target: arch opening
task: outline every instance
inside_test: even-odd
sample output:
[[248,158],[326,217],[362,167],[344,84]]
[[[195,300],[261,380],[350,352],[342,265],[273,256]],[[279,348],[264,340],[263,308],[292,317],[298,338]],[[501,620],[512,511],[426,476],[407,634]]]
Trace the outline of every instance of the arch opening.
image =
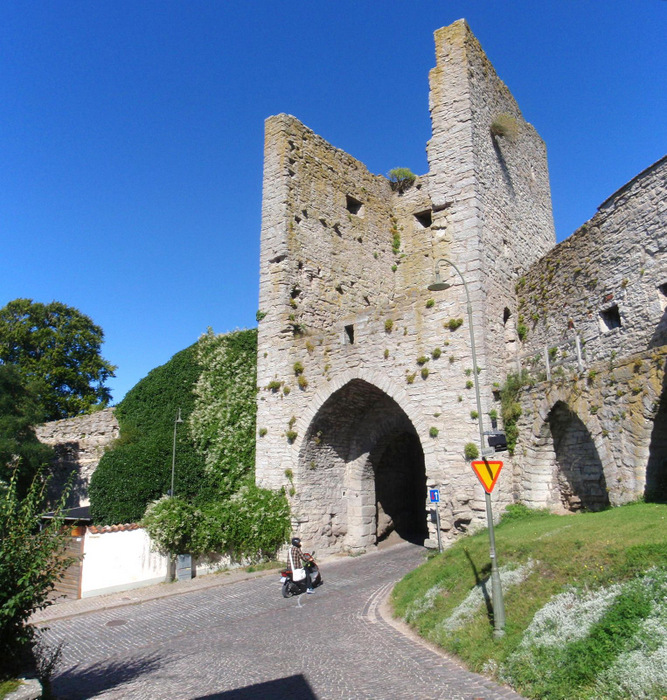
[[306,433],[299,457],[299,484],[297,488],[297,506],[299,525],[303,537],[315,546],[327,548],[358,550],[374,545],[395,533],[401,538],[421,543],[428,537],[425,464],[422,446],[416,431],[406,413],[394,399],[374,385],[356,378],[331,395],[316,413]]
[[658,409],[655,416],[649,446],[649,454],[647,466],[644,496],[646,500],[652,502],[667,503],[667,374],[666,372]]
[[583,510],[596,511],[609,507],[609,498],[602,463],[590,432],[581,419],[564,403],[559,401],[554,405],[547,419],[553,442],[555,456],[557,496],[561,506],[567,511],[574,512]]

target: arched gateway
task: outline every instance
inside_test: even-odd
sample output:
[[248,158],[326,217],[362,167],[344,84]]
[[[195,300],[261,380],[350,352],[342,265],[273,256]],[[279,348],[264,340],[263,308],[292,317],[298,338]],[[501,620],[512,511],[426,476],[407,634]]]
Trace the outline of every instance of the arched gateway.
[[332,394],[319,409],[310,423],[300,449],[296,483],[308,483],[308,489],[298,501],[304,531],[310,541],[321,546],[354,550],[366,548],[385,538],[394,531],[403,538],[423,543],[427,536],[426,479],[423,450],[416,430],[406,414],[396,401],[376,386],[360,379],[354,379]]

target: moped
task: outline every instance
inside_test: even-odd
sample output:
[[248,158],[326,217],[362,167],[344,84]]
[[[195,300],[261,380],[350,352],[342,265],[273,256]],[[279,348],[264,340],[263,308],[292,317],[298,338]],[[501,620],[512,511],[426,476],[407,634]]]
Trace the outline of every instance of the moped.
[[[283,597],[287,598],[304,593],[307,588],[305,578],[297,581],[293,580],[293,573],[291,569],[287,568],[280,571],[282,588],[282,593]],[[307,560],[304,567],[310,571],[310,575],[312,587],[315,588],[323,584],[323,580],[319,569],[312,555],[304,552],[304,556]]]

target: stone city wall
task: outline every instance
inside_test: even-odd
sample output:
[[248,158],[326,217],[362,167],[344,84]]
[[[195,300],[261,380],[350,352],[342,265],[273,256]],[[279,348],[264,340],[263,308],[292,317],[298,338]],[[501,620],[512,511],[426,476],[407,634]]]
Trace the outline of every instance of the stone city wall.
[[527,331],[522,351],[524,356],[542,356],[545,348],[559,348],[552,352],[555,360],[563,360],[563,351],[567,352],[571,361],[575,355],[573,346],[567,347],[576,334],[583,341],[586,364],[616,356],[624,356],[664,345],[667,341],[667,237],[664,230],[667,217],[667,156],[641,173],[603,203],[595,216],[533,266],[518,282],[519,322]]
[[90,479],[105,450],[119,435],[119,427],[112,407],[94,413],[51,422],[36,427],[36,435],[41,442],[54,447],[56,456],[51,468],[53,476],[49,495],[52,500],[58,496],[72,473],[76,475],[68,503],[69,508],[89,505],[88,490]]
[[[497,318],[490,339],[487,306],[502,320],[504,308],[513,304],[515,277],[554,242],[543,143],[522,119],[507,89],[498,79],[463,21],[450,30],[437,36],[437,67],[431,75],[431,109],[435,135],[429,145],[430,173],[403,192],[395,191],[385,177],[370,174],[363,164],[324,141],[292,117],[283,114],[267,120],[260,271],[260,309],[258,365],[257,480],[263,486],[288,489],[296,528],[311,547],[362,549],[417,512],[426,520],[426,486],[441,488],[442,529],[448,536],[484,521],[484,495],[462,453],[465,444],[479,439],[465,294],[460,283],[446,291],[428,292],[437,259],[446,258],[458,265],[467,280],[473,304],[483,414],[493,407],[492,383],[502,381],[504,328]],[[511,111],[520,131],[508,156],[499,157],[487,122],[480,132],[470,127],[488,92],[485,123],[500,109]],[[492,282],[486,268],[488,257],[504,247],[505,264]],[[499,484],[493,498],[509,503],[512,493],[511,481]],[[500,185],[487,188],[480,182],[500,169],[507,175]],[[412,464],[413,481],[422,484],[416,497],[404,465]],[[502,220],[494,218],[507,199],[514,203]],[[401,511],[396,494],[404,489],[408,504]],[[496,241],[490,255],[483,248],[487,238]],[[460,101],[458,85],[465,83],[466,99]],[[532,212],[528,202],[531,195],[540,201]],[[525,234],[519,224],[533,216]],[[432,541],[436,533],[431,523],[428,535]]]
[[541,382],[523,392],[521,397],[522,415],[518,423],[519,436],[513,462],[514,498],[532,507],[547,507],[557,510],[599,509],[608,505],[616,506],[644,497],[651,498],[667,492],[667,346],[663,346],[640,353],[593,363],[583,375],[568,371],[548,382]]

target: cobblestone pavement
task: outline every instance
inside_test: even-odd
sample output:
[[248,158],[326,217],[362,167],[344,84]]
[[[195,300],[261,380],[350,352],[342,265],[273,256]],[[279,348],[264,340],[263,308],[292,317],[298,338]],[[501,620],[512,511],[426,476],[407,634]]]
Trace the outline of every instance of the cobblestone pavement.
[[57,698],[71,700],[87,698],[155,700],[166,699],[197,700],[283,698],[291,700],[437,698],[456,700],[489,700],[519,698],[515,693],[463,669],[451,660],[401,633],[380,611],[393,583],[423,560],[423,549],[405,544],[361,557],[331,560],[322,567],[325,584],[310,596],[282,599],[277,573],[238,582],[190,590],[187,594],[158,598],[132,605],[110,607],[50,622],[47,636],[52,643],[64,641],[62,662],[53,681]]

